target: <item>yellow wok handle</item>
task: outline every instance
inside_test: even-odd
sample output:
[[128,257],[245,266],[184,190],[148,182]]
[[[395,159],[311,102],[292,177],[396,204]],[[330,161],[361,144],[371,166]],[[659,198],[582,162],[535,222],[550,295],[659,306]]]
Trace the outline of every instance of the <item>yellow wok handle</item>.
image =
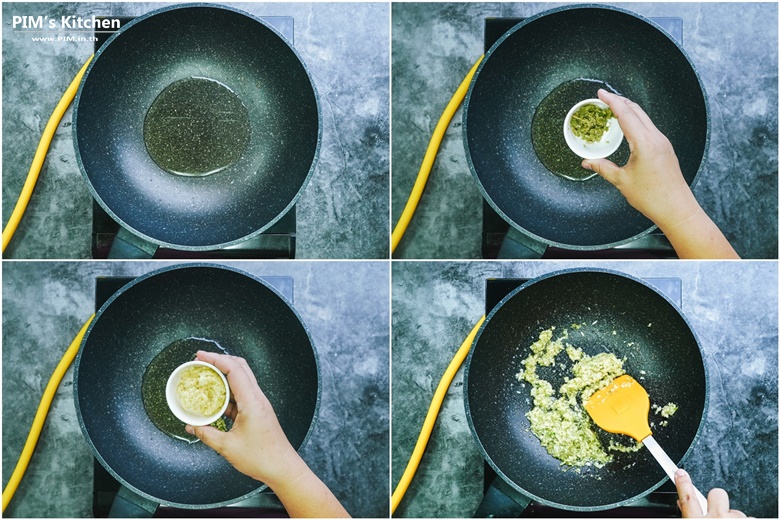
[[15,232],[30,200],[49,148],[57,128],[65,112],[73,100],[79,87],[82,78],[94,55],[91,55],[74,78],[60,100],[48,121],[40,140],[21,193],[7,224],[2,233],[2,251],[4,252]]
[[395,511],[403,498],[412,480],[423,455],[447,391],[453,379],[469,352],[475,337],[486,317],[482,316],[465,339],[453,358],[441,379],[435,392],[415,447],[405,470],[392,495],[391,508],[391,515]]
[[461,83],[442,114],[435,128],[427,149],[413,188],[402,213],[392,233],[391,252],[395,250],[403,236],[413,216],[421,197],[440,146],[450,122],[455,113],[465,97],[472,79],[484,56],[481,56],[474,65]]
[[52,402],[63,376],[76,356],[84,336],[95,315],[93,314],[86,322],[65,352],[50,379],[43,394],[29,433],[22,451],[15,468],[2,495],[2,511],[4,512],[14,495],[31,459]]

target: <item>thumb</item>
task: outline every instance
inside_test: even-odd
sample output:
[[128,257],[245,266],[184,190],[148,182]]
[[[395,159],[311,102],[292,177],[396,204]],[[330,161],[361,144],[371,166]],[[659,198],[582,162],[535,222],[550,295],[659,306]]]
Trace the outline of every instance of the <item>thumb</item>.
[[617,181],[618,176],[622,169],[610,160],[606,159],[587,159],[582,161],[581,166],[586,169],[593,171],[597,173],[610,183],[615,184]]
[[224,437],[226,433],[221,431],[214,427],[210,426],[196,426],[186,425],[185,430],[192,435],[194,435],[200,440],[220,454],[224,445]]

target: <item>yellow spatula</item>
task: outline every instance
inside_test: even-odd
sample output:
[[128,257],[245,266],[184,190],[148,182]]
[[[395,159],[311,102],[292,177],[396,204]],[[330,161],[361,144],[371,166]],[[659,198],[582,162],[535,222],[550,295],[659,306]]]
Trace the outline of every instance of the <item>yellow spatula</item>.
[[[597,425],[608,432],[627,435],[644,444],[656,459],[674,484],[674,474],[678,468],[653,438],[648,423],[650,404],[648,393],[638,382],[628,375],[624,375],[615,379],[611,384],[595,393],[584,406],[586,410]],[[698,490],[694,488],[696,497],[704,514],[707,515],[707,502],[705,498]]]

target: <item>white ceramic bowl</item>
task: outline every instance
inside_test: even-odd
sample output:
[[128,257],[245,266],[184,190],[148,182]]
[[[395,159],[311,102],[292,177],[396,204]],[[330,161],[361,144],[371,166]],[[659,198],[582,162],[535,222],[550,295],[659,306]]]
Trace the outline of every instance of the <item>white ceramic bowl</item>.
[[565,118],[563,129],[565,141],[571,150],[577,155],[585,159],[597,159],[607,157],[616,151],[622,142],[624,135],[616,117],[610,120],[606,131],[599,142],[589,143],[574,135],[570,125],[570,121],[574,113],[583,105],[592,104],[604,109],[610,107],[599,99],[587,99],[578,103],[571,108]]
[[[166,397],[169,408],[178,419],[187,424],[195,426],[203,426],[211,424],[220,418],[224,414],[227,409],[230,397],[230,390],[225,376],[221,371],[211,364],[201,361],[196,360],[182,364],[173,371],[169,377],[166,386]],[[218,374],[225,386],[226,390],[225,401],[218,413],[208,417],[192,414],[183,409],[179,400],[176,389],[184,371],[192,366],[203,366],[211,369]]]

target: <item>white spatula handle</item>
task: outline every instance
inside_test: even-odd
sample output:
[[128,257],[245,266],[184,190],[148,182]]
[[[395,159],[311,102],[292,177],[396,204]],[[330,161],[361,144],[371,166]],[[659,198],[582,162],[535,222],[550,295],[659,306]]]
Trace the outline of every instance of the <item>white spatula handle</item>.
[[[654,439],[652,436],[647,436],[642,442],[648,449],[656,459],[668,476],[672,483],[675,483],[675,479],[674,474],[678,468],[672,460]],[[694,487],[694,492],[704,515],[706,515],[708,510],[706,498],[703,495],[698,489]]]

